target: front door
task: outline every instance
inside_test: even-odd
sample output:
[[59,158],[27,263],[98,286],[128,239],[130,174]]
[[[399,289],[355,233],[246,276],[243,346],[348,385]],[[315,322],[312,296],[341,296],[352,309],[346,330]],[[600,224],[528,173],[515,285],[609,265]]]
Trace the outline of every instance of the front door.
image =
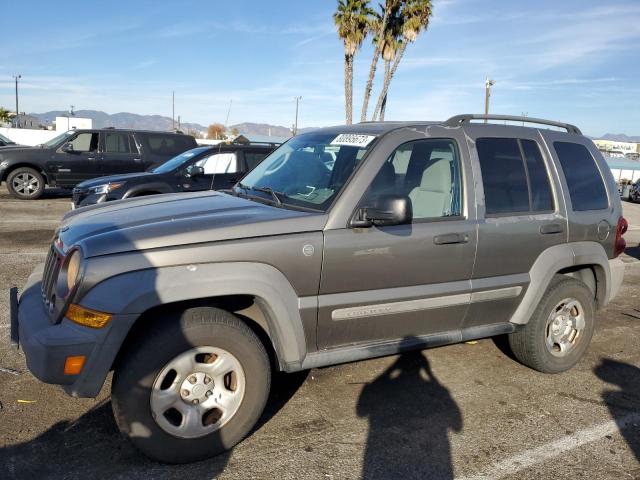
[[56,181],[59,186],[68,188],[72,187],[85,180],[102,176],[102,172],[100,164],[98,160],[99,150],[99,132],[80,132],[60,146],[53,155],[49,168],[50,171],[56,172]]
[[100,162],[105,176],[139,172],[145,171],[145,167],[132,134],[121,132],[104,132],[104,144],[100,158]]
[[[325,348],[356,343],[384,341],[445,332],[457,332],[462,325],[470,300],[470,284],[476,248],[476,229],[467,152],[463,149],[465,144],[453,138],[433,138],[405,142],[399,145],[385,161],[360,202],[361,207],[374,202],[377,196],[388,194],[408,196],[412,206],[413,218],[411,224],[381,227],[332,229],[325,231],[325,248],[319,297],[318,348]],[[467,186],[463,187],[465,177]]]

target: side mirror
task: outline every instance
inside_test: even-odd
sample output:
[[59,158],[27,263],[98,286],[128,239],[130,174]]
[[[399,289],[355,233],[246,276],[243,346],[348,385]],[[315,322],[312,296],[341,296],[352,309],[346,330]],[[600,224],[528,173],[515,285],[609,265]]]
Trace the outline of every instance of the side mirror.
[[205,174],[204,167],[200,166],[193,166],[187,170],[187,172],[190,177],[194,177],[198,176],[203,175]]
[[386,226],[406,224],[411,222],[412,218],[412,210],[411,203],[408,197],[399,195],[382,195],[375,200],[372,205],[360,208],[351,222],[351,227],[356,228],[367,228],[373,225],[380,226]]
[[70,142],[68,142],[63,145],[62,150],[63,151],[67,153],[72,153],[74,152],[74,148],[72,143]]

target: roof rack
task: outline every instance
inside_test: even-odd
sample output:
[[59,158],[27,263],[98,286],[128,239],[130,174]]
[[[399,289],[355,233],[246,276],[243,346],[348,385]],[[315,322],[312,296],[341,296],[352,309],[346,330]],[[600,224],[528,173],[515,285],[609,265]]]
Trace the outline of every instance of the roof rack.
[[472,120],[500,120],[522,122],[530,123],[553,126],[566,129],[568,133],[583,135],[579,128],[571,124],[530,117],[506,115],[492,114],[485,115],[483,114],[463,114],[454,116],[445,121],[444,125],[451,127],[460,126],[465,124],[469,124]]

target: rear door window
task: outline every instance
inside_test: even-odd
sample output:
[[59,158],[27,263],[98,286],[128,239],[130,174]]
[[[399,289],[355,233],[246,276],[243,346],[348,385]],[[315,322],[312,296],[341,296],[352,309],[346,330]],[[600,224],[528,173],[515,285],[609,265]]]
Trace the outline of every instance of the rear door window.
[[135,152],[133,139],[130,135],[123,133],[107,133],[105,136],[105,152],[110,153],[123,153],[123,154]]
[[517,139],[513,138],[479,138],[476,143],[481,169],[484,188],[486,213],[490,215],[495,214],[526,212],[530,211],[528,187],[525,169]]
[[531,203],[531,207],[533,211],[550,211],[554,209],[553,197],[548,174],[539,146],[535,141],[522,139],[520,142],[522,147],[522,151],[525,161],[530,185]]
[[532,140],[509,138],[478,138],[476,143],[480,164],[485,196],[486,215],[497,215],[552,211],[555,207],[548,172],[538,144]]
[[602,176],[589,150],[583,145],[570,142],[554,142],[554,147],[563,170],[568,187],[573,210],[578,211],[599,210],[608,208],[608,197]]

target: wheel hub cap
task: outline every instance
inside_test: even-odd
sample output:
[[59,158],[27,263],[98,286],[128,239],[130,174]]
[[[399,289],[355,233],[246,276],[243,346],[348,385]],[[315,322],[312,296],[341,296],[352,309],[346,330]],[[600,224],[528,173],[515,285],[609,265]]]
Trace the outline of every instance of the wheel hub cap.
[[160,427],[171,435],[182,438],[197,438],[211,433],[219,429],[237,413],[243,400],[246,384],[245,374],[239,360],[228,351],[214,347],[196,347],[177,356],[166,364],[154,380],[150,397],[150,405],[153,418]]
[[547,348],[552,355],[560,357],[565,356],[574,349],[581,336],[581,334],[585,327],[584,311],[580,302],[574,298],[567,298],[558,303],[552,311],[547,322],[547,329],[546,344]]

